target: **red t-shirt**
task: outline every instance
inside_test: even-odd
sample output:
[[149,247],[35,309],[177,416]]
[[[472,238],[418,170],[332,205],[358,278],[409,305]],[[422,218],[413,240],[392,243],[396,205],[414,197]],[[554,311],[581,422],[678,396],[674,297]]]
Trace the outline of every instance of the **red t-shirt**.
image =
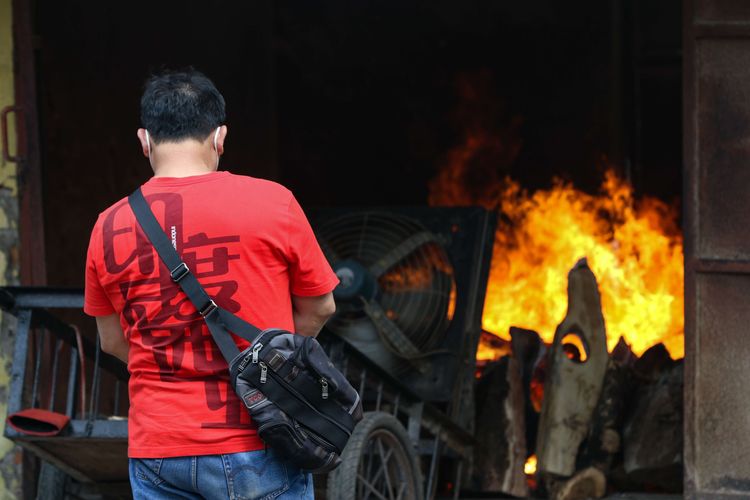
[[[128,367],[130,372],[129,457],[148,458],[230,453],[260,449],[264,447],[241,401],[237,398],[228,381],[227,364],[212,339],[202,318],[179,288],[138,225],[125,198],[101,213],[92,232],[86,265],[85,313],[96,317],[117,313],[130,345]],[[275,327],[294,331],[291,295],[314,296],[330,293],[339,282],[322,253],[304,213],[290,191],[274,182],[223,172],[180,178],[153,178],[142,186],[144,195],[180,255],[216,303],[262,329]],[[249,344],[237,338],[241,350]]]

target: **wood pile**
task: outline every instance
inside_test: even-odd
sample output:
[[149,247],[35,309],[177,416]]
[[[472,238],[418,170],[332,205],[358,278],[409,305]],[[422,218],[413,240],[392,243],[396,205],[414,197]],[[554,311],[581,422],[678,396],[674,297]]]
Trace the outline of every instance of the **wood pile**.
[[[552,345],[545,345],[536,332],[511,327],[510,354],[484,366],[477,381],[476,402],[476,434],[478,439],[470,481],[472,489],[519,497],[529,496],[562,500],[597,498],[619,491],[681,493],[683,446],[682,411],[683,361],[673,361],[664,346],[658,343],[638,358],[622,338],[611,353],[607,353],[605,328],[596,281],[585,260],[580,260],[569,273],[568,314],[558,327]],[[537,456],[536,473],[524,475],[524,464],[531,455]]]

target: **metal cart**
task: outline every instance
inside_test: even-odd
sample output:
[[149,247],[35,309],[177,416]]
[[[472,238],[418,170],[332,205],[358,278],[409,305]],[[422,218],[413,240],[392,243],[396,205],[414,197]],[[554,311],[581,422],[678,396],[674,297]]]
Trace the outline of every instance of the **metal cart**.
[[65,482],[59,471],[85,485],[98,484],[108,497],[118,496],[115,492],[126,492],[128,474],[127,451],[127,386],[128,374],[124,364],[100,350],[93,321],[82,314],[83,294],[81,290],[9,287],[0,289],[0,308],[16,317],[14,350],[8,405],[8,415],[30,408],[39,408],[65,414],[70,418],[70,423],[59,435],[50,437],[24,434],[6,425],[4,435],[43,459],[38,490],[48,498],[63,498]]

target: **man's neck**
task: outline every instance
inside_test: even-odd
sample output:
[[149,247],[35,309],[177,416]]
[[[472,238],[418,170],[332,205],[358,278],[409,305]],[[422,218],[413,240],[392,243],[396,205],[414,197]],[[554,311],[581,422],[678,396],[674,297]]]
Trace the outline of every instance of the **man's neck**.
[[215,171],[216,169],[203,165],[168,164],[160,164],[158,165],[153,165],[154,177],[186,177],[207,174]]
[[152,151],[151,162],[155,177],[185,177],[210,173],[215,171],[217,167],[216,160],[216,154],[210,147],[193,141],[161,144]]

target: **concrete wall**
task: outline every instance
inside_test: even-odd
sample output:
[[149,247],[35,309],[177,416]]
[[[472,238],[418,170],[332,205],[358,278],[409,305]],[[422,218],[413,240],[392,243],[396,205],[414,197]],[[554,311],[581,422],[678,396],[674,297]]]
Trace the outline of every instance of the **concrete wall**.
[[[18,260],[18,215],[16,169],[16,164],[6,162],[0,158],[0,285],[17,284],[19,271]],[[14,103],[14,85],[11,0],[0,0],[0,109]],[[7,439],[0,437],[0,499],[14,499],[21,497],[21,450]],[[14,321],[12,316],[0,312],[0,422],[4,422],[6,417],[10,367],[12,358]],[[15,154],[15,144],[14,115],[10,114],[11,124],[9,142],[11,154]]]

